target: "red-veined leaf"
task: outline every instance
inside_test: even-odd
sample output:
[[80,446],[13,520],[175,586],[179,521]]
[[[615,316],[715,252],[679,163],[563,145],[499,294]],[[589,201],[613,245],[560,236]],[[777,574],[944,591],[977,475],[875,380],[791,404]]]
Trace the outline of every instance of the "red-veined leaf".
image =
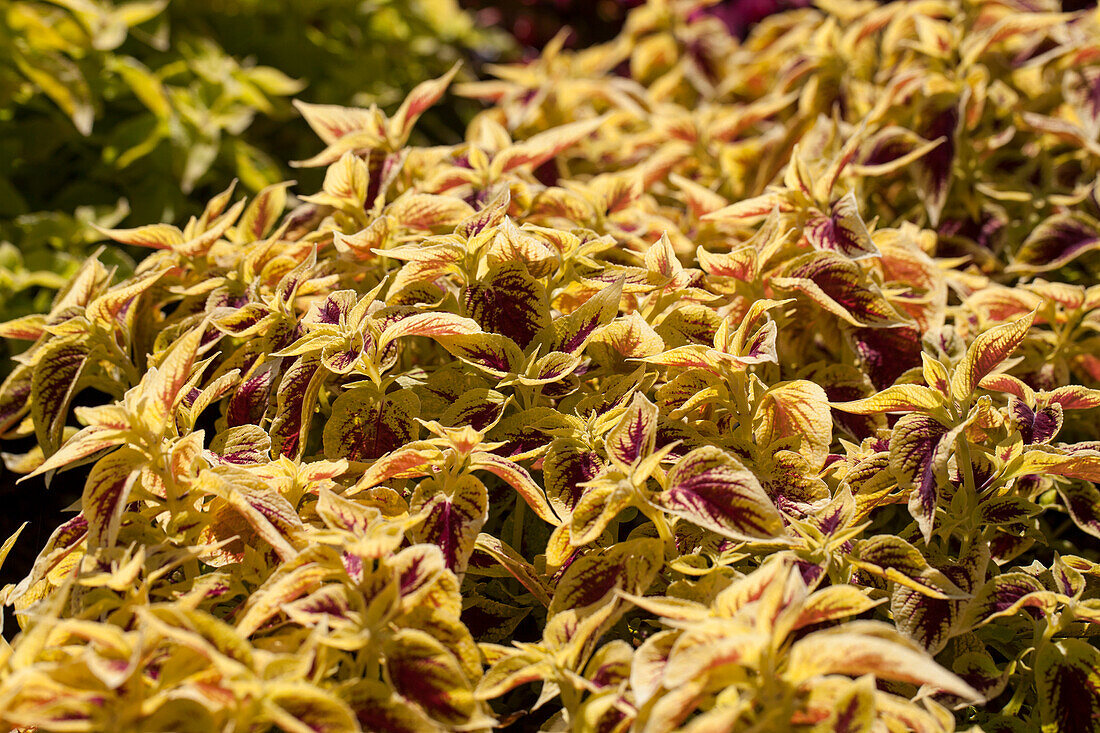
[[1083,733],[1096,730],[1100,723],[1100,652],[1086,641],[1077,639],[1048,640],[1038,651],[1035,660],[1035,680],[1039,699],[1038,704],[1044,733]]
[[550,325],[550,312],[545,289],[529,272],[523,263],[509,262],[495,267],[483,278],[467,287],[464,296],[465,310],[484,330],[506,336],[522,348],[526,348],[538,333]]
[[783,522],[778,512],[754,475],[728,454],[716,447],[708,446],[693,450],[681,459],[669,470],[666,490],[653,496],[652,501],[658,507],[678,517],[732,539],[772,538],[783,534]]
[[350,390],[341,395],[333,402],[331,415],[325,424],[322,437],[325,456],[330,459],[343,458],[353,461],[364,461],[380,458],[417,439],[418,425],[415,420],[420,408],[420,401],[411,390],[402,390],[379,397],[372,388]]
[[421,522],[412,533],[420,541],[437,545],[442,550],[445,565],[461,579],[473,551],[480,530],[488,518],[488,495],[484,484],[473,476],[464,475],[450,480],[443,486],[438,479],[429,478],[418,485],[410,501],[410,512],[421,515]]
[[1034,312],[1015,321],[994,327],[980,334],[969,347],[963,359],[956,367],[951,380],[951,394],[954,399],[960,402],[967,400],[983,378],[1010,356],[1024,339],[1034,319]]

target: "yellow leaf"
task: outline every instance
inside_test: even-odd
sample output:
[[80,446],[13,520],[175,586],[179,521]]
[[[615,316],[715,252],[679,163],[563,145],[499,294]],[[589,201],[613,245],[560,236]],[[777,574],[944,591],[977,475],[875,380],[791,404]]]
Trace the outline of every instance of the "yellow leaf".
[[1035,317],[1035,312],[1014,321],[992,328],[978,336],[968,349],[962,360],[956,367],[951,380],[951,396],[957,401],[962,402],[970,398],[971,394],[981,381],[985,377],[1017,348],[1026,335]]
[[820,385],[804,380],[776,384],[766,392],[753,420],[753,432],[758,445],[766,447],[786,437],[801,436],[801,445],[796,451],[806,459],[811,469],[815,471],[823,467],[832,439],[832,421],[828,398]]
[[855,401],[830,403],[832,407],[848,413],[865,415],[886,412],[907,412],[916,410],[925,411],[936,409],[942,405],[943,399],[934,389],[920,385],[903,384],[891,386],[872,396]]

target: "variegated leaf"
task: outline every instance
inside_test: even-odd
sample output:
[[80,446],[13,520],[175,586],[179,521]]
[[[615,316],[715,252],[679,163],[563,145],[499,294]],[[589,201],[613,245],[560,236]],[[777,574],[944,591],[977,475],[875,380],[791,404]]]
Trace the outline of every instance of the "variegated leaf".
[[436,478],[429,478],[418,485],[410,501],[410,512],[421,515],[421,522],[412,533],[420,541],[440,546],[446,566],[461,578],[473,552],[478,534],[488,518],[488,496],[485,486],[473,476],[465,475],[449,481],[444,487]]
[[303,680],[299,681],[280,681],[266,686],[265,702],[268,716],[279,728],[295,733],[312,731],[318,733],[353,733],[358,730],[353,711],[336,695]]
[[388,132],[391,138],[396,141],[402,141],[406,139],[415,123],[423,113],[441,98],[460,68],[460,64],[456,63],[447,73],[438,78],[422,82],[415,87],[403,101],[400,107],[390,120]]
[[1035,660],[1035,679],[1043,733],[1082,733],[1095,730],[1100,724],[1100,652],[1086,641],[1075,639],[1064,639],[1057,641],[1048,641],[1038,650]]
[[853,326],[878,328],[896,326],[908,320],[894,308],[874,284],[868,283],[860,266],[840,254],[832,252],[820,252],[794,261],[784,277],[773,277],[771,281],[774,287],[790,291],[800,292],[819,307]]
[[471,319],[444,312],[430,312],[411,315],[396,321],[387,326],[378,339],[377,349],[380,352],[393,341],[399,338],[409,336],[426,336],[434,338],[449,336],[471,335],[479,333],[481,329],[477,323]]
[[309,594],[318,589],[322,582],[333,574],[333,570],[312,562],[287,563],[280,568],[257,589],[250,596],[242,608],[235,626],[237,632],[246,638],[252,635],[265,623],[279,612],[283,605]]
[[379,458],[398,449],[417,438],[418,426],[415,420],[420,408],[419,398],[410,390],[402,390],[379,397],[374,389],[364,388],[347,391],[334,401],[330,417],[325,424],[322,436],[325,456],[331,459],[344,458],[354,461],[365,461]]
[[632,491],[622,486],[608,486],[600,485],[587,488],[574,508],[570,517],[570,532],[569,541],[572,546],[579,547],[596,541],[618,514],[632,504]]
[[[1057,484],[1057,490],[1075,524],[1085,532],[1095,537],[1100,537],[1100,492],[1093,483],[1073,482],[1066,484]],[[1099,467],[1096,473],[1100,473]]]
[[945,599],[965,596],[964,592],[941,571],[931,567],[920,551],[904,539],[890,535],[878,535],[857,543],[852,564],[868,572],[917,591],[932,598]]
[[466,219],[475,212],[465,201],[449,196],[444,196],[425,193],[407,193],[399,197],[386,210],[386,217],[396,224],[412,229],[445,231]]
[[492,160],[492,172],[496,175],[526,165],[536,167],[564,151],[597,130],[608,118],[604,116],[598,118],[569,123],[537,134],[524,141],[502,151]]
[[973,599],[966,607],[960,622],[961,626],[968,628],[985,624],[997,618],[1014,615],[1025,609],[1033,617],[1053,612],[1058,607],[1058,598],[1056,594],[1049,591],[1035,578],[1023,572],[1004,572],[988,580],[975,594]]
[[522,263],[508,262],[493,268],[486,277],[467,287],[464,297],[466,311],[484,330],[506,336],[525,349],[535,336],[550,325],[550,313],[545,288],[529,274],[526,266]]
[[497,377],[522,371],[525,359],[521,348],[509,337],[493,333],[474,333],[465,335],[434,336],[436,340],[450,353],[461,360],[474,365]]
[[952,447],[946,437],[951,431],[934,418],[918,413],[911,413],[902,417],[895,426],[890,441],[890,468],[902,489],[910,492],[910,509],[926,537],[930,534],[939,497],[939,486]]
[[260,190],[248,205],[236,226],[237,236],[247,242],[262,240],[272,229],[286,207],[287,197],[287,189],[294,183],[289,181],[270,185]]
[[585,489],[580,485],[595,478],[604,469],[604,463],[596,452],[577,439],[559,438],[553,441],[543,461],[543,472],[548,500],[556,513],[562,517],[570,517]]
[[471,685],[454,655],[428,633],[414,629],[403,629],[389,637],[386,649],[385,677],[397,692],[420,705],[432,719],[450,726],[460,725],[469,721],[478,711],[479,705],[475,699]]
[[961,118],[958,101],[931,113],[923,127],[917,130],[924,139],[934,141],[943,139],[942,142],[916,162],[915,175],[919,195],[923,201],[933,226],[938,224],[953,181],[957,139],[960,132]]
[[897,641],[869,634],[844,629],[833,632],[817,632],[795,643],[789,652],[789,664],[795,679],[803,679],[819,674],[841,674],[854,675],[873,674],[879,679],[900,681],[929,686],[971,701],[981,701],[981,695],[957,676],[935,663],[931,657]]
[[604,442],[607,453],[610,459],[627,470],[652,453],[655,447],[658,411],[656,406],[640,393],[636,393],[630,405],[615,426],[608,432]]
[[961,402],[968,399],[981,380],[1012,354],[1023,340],[1032,324],[1034,317],[1034,313],[1019,319],[994,327],[980,334],[969,347],[963,359],[956,367],[951,380],[951,394],[954,399]]
[[807,598],[793,626],[794,629],[861,614],[881,604],[884,600],[874,600],[858,589],[849,585],[835,585],[816,591]]
[[811,470],[819,470],[824,464],[832,438],[832,419],[827,396],[820,385],[804,380],[776,384],[764,394],[753,420],[753,433],[758,445],[767,447],[790,437],[798,436],[801,440],[799,447],[795,450],[806,459]]
[[574,311],[553,321],[554,335],[554,350],[570,353],[575,353],[581,350],[589,338],[599,326],[609,323],[618,315],[619,305],[623,287],[621,282],[617,282],[602,289],[592,296]]
[[1023,401],[1013,396],[1009,401],[1009,408],[1025,445],[1049,443],[1057,434],[1061,430],[1063,422],[1063,408],[1057,401],[1047,406],[1034,410]]
[[140,469],[146,462],[146,458],[133,448],[125,447],[97,461],[93,467],[86,482],[82,499],[83,514],[87,519],[88,542],[91,547],[112,546],[118,536],[122,515],[125,509],[130,491],[138,477]]
[[344,698],[354,711],[357,721],[364,731],[370,730],[382,733],[442,733],[444,728],[427,717],[419,707],[397,694],[386,684],[378,680],[361,679],[349,689]]
[[1082,212],[1069,212],[1062,214],[1056,214],[1046,219],[1033,229],[1015,255],[1008,271],[1016,273],[1038,273],[1058,269],[1082,255],[1100,248],[1100,223]]
[[325,372],[320,369],[320,355],[312,355],[299,358],[284,371],[277,392],[277,410],[269,430],[273,452],[279,455],[299,456],[305,449],[305,441],[315,408],[315,399]]
[[832,407],[849,413],[863,415],[887,412],[904,412],[933,410],[942,405],[942,397],[932,389],[920,385],[903,384],[893,385],[878,393],[869,397],[849,402],[830,402]]
[[849,193],[832,204],[828,213],[815,215],[807,223],[805,231],[806,237],[815,250],[837,252],[853,260],[880,255],[860,215],[854,194]]
[[54,453],[59,446],[71,402],[76,392],[81,376],[88,364],[89,355],[86,347],[78,341],[69,339],[58,339],[51,342],[37,357],[30,383],[30,410],[38,443],[47,455]]
[[652,501],[656,506],[678,517],[732,539],[773,538],[783,533],[783,523],[779,513],[753,474],[728,454],[716,447],[703,447],[692,451],[677,462],[669,471],[666,490],[653,496]]
[[555,526],[561,523],[549,504],[544,491],[532,478],[528,471],[516,463],[491,453],[477,452],[471,457],[470,468],[489,471],[504,481],[517,491],[527,504],[539,518]]
[[654,579],[663,562],[663,552],[660,540],[656,538],[638,538],[621,543],[606,551],[594,551],[580,557],[570,564],[558,583],[549,610],[550,615],[569,610],[582,609],[598,602],[614,603],[610,595],[620,590],[630,594],[643,594]]

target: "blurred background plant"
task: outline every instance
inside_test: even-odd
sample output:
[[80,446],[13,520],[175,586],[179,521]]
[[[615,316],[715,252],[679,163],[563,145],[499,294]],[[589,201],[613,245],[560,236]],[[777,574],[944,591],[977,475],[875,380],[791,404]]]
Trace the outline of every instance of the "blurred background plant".
[[[437,76],[461,59],[469,69],[484,61],[509,57],[514,42],[502,31],[479,28],[454,0],[157,0],[114,2],[105,0],[0,1],[0,321],[44,309],[101,237],[93,227],[183,220],[201,210],[200,204],[235,178],[250,192],[287,178],[309,178],[315,171],[289,172],[281,162],[305,157],[313,136],[289,103],[291,96],[311,102],[361,106],[394,104],[420,80]],[[419,133],[440,142],[453,142],[475,103],[457,103],[424,120]],[[106,259],[126,272],[136,254],[113,249]],[[320,182],[302,180],[307,188]]]
[[[476,20],[479,25],[505,28],[528,55],[535,55],[566,25],[571,30],[565,48],[583,48],[612,39],[617,35],[631,9],[645,4],[645,0],[518,0],[511,2],[496,0],[460,0],[462,6],[476,13]],[[743,38],[754,23],[774,13],[811,5],[811,0],[698,0],[698,13],[714,15],[723,21],[732,35]]]

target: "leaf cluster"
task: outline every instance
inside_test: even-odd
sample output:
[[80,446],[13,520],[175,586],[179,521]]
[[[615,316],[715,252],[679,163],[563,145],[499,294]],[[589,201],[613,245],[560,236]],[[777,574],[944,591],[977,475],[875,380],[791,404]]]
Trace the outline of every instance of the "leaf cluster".
[[[1099,718],[1100,448],[1100,294],[1089,244],[1070,238],[1096,216],[1097,144],[1086,114],[1100,84],[1100,16],[1009,0],[819,4],[765,20],[742,45],[693,1],[655,0],[634,12],[616,40],[573,53],[553,44],[532,64],[492,67],[493,80],[452,85],[455,71],[417,85],[396,110],[298,104],[324,148],[301,164],[325,169],[319,191],[294,197],[284,181],[239,201],[230,187],[187,223],[104,230],[115,243],[155,250],[125,279],[91,257],[46,313],[4,323],[0,334],[31,343],[0,390],[0,429],[7,438],[35,437],[35,449],[5,458],[9,468],[39,477],[90,464],[77,514],[57,528],[26,578],[3,590],[23,629],[0,653],[0,722],[49,730],[485,730],[497,726],[586,731],[1093,730]],[[490,102],[453,146],[410,145],[413,126],[448,90]]]
[[[305,154],[308,130],[293,123],[290,96],[301,94],[313,101],[363,104],[396,102],[419,80],[442,73],[457,60],[475,55],[491,59],[508,49],[504,37],[477,29],[453,0],[402,0],[368,4],[338,0],[322,2],[206,2],[202,0],[155,0],[138,2],[5,0],[0,7],[0,235],[7,248],[0,271],[0,316],[6,318],[46,309],[62,283],[74,274],[98,237],[91,225],[114,226],[125,218],[130,222],[181,221],[201,211],[206,199],[236,177],[252,193],[287,177],[286,161]],[[436,119],[428,137],[446,138],[445,119]],[[113,262],[132,272],[134,252]]]

